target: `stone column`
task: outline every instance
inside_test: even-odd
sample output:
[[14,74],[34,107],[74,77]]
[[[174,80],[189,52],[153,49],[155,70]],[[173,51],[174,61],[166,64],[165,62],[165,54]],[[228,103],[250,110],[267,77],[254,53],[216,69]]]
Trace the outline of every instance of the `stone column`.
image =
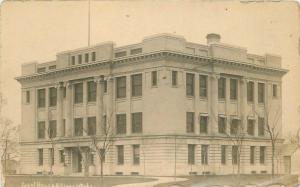
[[96,129],[97,135],[101,135],[102,134],[104,129],[103,128],[104,121],[103,120],[103,105],[104,87],[104,77],[102,76],[95,78],[97,92],[96,90],[96,125],[97,131]]
[[210,92],[209,96],[210,118],[209,117],[210,125],[210,133],[213,135],[218,133],[218,84],[219,74],[217,74],[213,73],[210,77]]
[[[114,78],[112,77],[108,77],[107,80],[107,86],[108,98],[108,102],[106,106],[107,106],[107,114],[106,112],[107,120],[107,125],[109,125],[112,127],[109,129],[114,129],[113,126],[115,117],[114,116],[114,102],[115,98],[114,91]],[[127,87],[126,89],[128,89]]]
[[87,89],[87,81],[83,81],[83,114],[84,112],[83,117],[83,136],[87,136],[88,127],[87,120],[87,104],[88,100]]
[[241,98],[239,104],[240,102],[240,111],[239,109],[240,113],[239,115],[241,118],[241,124],[245,133],[247,133],[247,110],[248,112],[247,107],[248,107],[247,104],[247,80],[244,78],[243,77],[240,81],[240,97],[238,98]]
[[49,139],[49,120],[51,116],[51,114],[49,108],[49,89],[47,86],[45,89],[45,127],[46,131],[45,135],[46,134],[45,138],[48,139]]
[[258,134],[258,117],[257,113],[259,112],[258,109],[258,83],[257,81],[253,81],[254,83],[254,97],[253,108],[253,112],[255,116],[255,125],[254,136],[257,136]]
[[57,83],[56,87],[57,91],[57,116],[56,114],[57,120],[56,118],[57,122],[57,127],[58,131],[57,133],[58,137],[60,137],[64,136],[63,131],[64,133],[63,120],[63,107],[62,109],[63,105],[63,87],[64,89],[62,82],[58,82],[60,83]]
[[66,127],[65,125],[66,133],[66,137],[71,137],[73,133],[72,132],[72,126],[73,122],[72,118],[73,104],[73,93],[72,95],[73,89],[73,85],[69,82],[67,82],[66,85]]
[[64,155],[65,159],[64,166],[64,175],[68,175],[71,174],[72,170],[71,165],[71,149],[69,148],[64,148]]

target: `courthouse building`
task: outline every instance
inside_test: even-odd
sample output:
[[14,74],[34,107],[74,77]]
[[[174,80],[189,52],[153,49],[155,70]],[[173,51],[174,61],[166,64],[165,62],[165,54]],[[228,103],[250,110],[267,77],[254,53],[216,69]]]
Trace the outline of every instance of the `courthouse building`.
[[[98,154],[92,151],[92,137],[97,137],[100,144],[105,139],[104,127],[110,126],[114,134],[108,137],[112,143],[105,157],[103,173],[107,175],[156,175],[165,176],[199,174],[229,174],[237,171],[240,159],[240,172],[245,174],[258,173],[271,173],[271,142],[265,130],[267,124],[275,124],[279,132],[278,147],[282,143],[281,134],[281,109],[282,77],[287,71],[281,68],[281,57],[268,54],[263,55],[249,54],[246,48],[221,43],[219,34],[210,34],[206,35],[207,45],[198,44],[186,41],[184,37],[170,34],[160,34],[144,38],[141,43],[118,47],[111,42],[102,43],[88,47],[58,53],[54,61],[39,63],[33,62],[22,65],[22,75],[16,78],[22,86],[21,162],[20,173],[29,174],[45,173],[51,171],[57,175],[80,175],[88,172],[92,175],[99,175],[100,169]],[[276,159],[276,172],[284,172],[283,162],[280,154]],[[238,140],[242,139],[242,144],[237,144]],[[84,149],[88,154],[82,154]]]

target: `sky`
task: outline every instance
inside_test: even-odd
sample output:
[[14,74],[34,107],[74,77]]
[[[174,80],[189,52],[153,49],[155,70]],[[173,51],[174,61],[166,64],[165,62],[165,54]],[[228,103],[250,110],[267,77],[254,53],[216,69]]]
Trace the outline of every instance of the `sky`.
[[[146,36],[161,33],[172,33],[184,36],[187,41],[206,44],[205,35],[212,32],[221,34],[221,42],[246,47],[249,53],[262,55],[266,53],[282,55],[282,66],[290,71],[283,79],[283,115],[284,135],[294,131],[300,123],[298,108],[300,104],[300,83],[299,78],[300,74],[299,47],[299,8],[296,2],[288,1],[268,3],[241,3],[237,1],[202,1],[188,0],[184,1],[174,0],[157,1],[91,1],[91,45],[107,41],[114,41],[118,46],[140,42]],[[3,110],[3,114],[9,117],[17,124],[21,124],[21,104],[20,85],[14,78],[21,75],[21,64],[33,61],[42,62],[54,60],[58,52],[87,46],[87,15],[88,5],[87,1],[6,1],[1,4],[1,76],[1,89],[7,100],[7,104]]]

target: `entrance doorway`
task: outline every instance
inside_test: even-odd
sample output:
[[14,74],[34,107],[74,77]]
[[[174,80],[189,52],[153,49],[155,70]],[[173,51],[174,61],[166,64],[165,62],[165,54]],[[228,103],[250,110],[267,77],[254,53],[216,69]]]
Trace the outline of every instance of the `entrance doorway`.
[[72,150],[72,169],[73,173],[81,173],[82,171],[82,156],[79,150],[75,148],[73,149]]
[[284,166],[285,174],[291,174],[291,156],[284,156]]

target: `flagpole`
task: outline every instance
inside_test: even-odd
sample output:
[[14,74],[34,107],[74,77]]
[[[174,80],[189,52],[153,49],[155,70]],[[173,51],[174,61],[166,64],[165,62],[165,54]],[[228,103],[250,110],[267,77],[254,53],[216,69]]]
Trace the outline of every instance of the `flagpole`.
[[88,46],[90,46],[90,0],[88,0]]

